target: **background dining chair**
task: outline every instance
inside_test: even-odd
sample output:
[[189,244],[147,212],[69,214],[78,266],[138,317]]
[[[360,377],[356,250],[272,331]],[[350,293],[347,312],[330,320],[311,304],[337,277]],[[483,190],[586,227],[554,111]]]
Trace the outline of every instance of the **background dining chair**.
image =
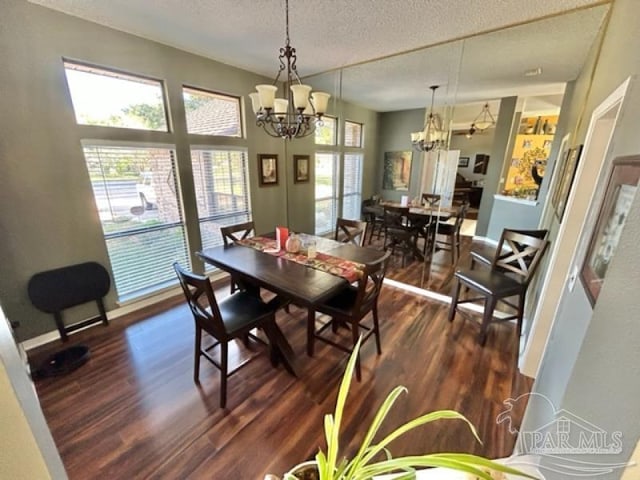
[[[228,368],[228,344],[235,339],[245,340],[249,337],[261,341],[249,332],[256,328],[262,329],[270,340],[271,361],[275,366],[278,355],[276,345],[281,342],[279,337],[281,334],[275,322],[275,312],[279,305],[264,304],[260,298],[243,291],[239,291],[217,303],[209,278],[185,271],[176,261],[173,265],[195,322],[194,373],[194,382],[199,383],[200,356],[203,356],[220,370],[220,408],[226,407],[227,378],[244,366],[250,359],[242,363],[229,373]],[[202,335],[203,331],[215,339],[214,344],[202,348]],[[208,352],[219,344],[220,348],[220,361],[215,360]]]
[[[220,227],[220,231],[225,247],[232,245],[237,241],[248,238],[255,235],[255,228],[253,220],[248,222]],[[230,284],[230,291],[232,294],[237,290],[241,288],[236,281],[231,277]]]
[[[451,263],[455,264],[458,260],[460,256],[460,250],[461,238],[460,231],[468,210],[469,205],[468,202],[464,202],[458,209],[454,223],[450,223],[438,222],[436,227],[435,236],[436,250],[446,250],[451,252]],[[438,237],[444,237],[444,239]]]
[[379,240],[384,230],[383,217],[383,209],[378,200],[373,198],[369,199],[362,200],[361,211],[361,218],[368,223],[369,238],[368,243],[370,246],[374,234],[377,234],[377,239]]
[[[389,261],[392,252],[387,252],[384,256],[376,261],[366,265],[362,276],[355,285],[349,285],[338,293],[321,304],[314,306],[315,310],[330,316],[331,320],[317,330],[313,316],[308,320],[307,333],[307,349],[309,357],[314,355],[314,341],[317,339],[350,354],[362,331],[366,332],[362,339],[362,345],[373,335],[376,341],[377,353],[381,355],[381,349],[378,312],[378,300]],[[351,329],[351,341],[349,346],[339,342],[322,334],[329,326],[333,326],[334,322],[338,322],[349,325]],[[356,379],[361,380],[360,359],[358,355],[356,366]],[[371,324],[362,323],[369,312],[373,313]]]
[[[473,245],[473,243],[470,251],[471,261],[470,269],[474,269],[475,265],[478,264],[486,266],[491,266],[492,263],[497,251],[495,246],[484,244],[479,244]],[[509,231],[537,238],[545,239],[546,241],[549,231],[545,229],[535,230],[505,229],[505,231]]]
[[[484,298],[484,310],[480,333],[478,339],[479,343],[485,344],[489,324],[494,320],[492,315],[499,300],[516,310],[516,314],[496,320],[501,322],[517,318],[517,339],[521,335],[526,293],[532,278],[549,243],[547,240],[510,231],[504,229],[496,251],[503,253],[494,257],[491,269],[465,270],[460,270],[455,273],[457,281],[455,285],[448,317],[449,321],[453,321],[459,304],[478,301]],[[477,293],[481,296],[459,300],[462,285]],[[511,303],[505,299],[516,296],[519,298],[517,304]]]
[[437,194],[422,193],[422,204],[430,208],[437,207],[441,200],[441,195]]
[[397,248],[402,254],[402,267],[404,267],[407,256],[413,256],[417,242],[418,228],[416,225],[411,225],[409,218],[409,207],[401,207],[385,205],[383,217],[384,229],[384,251],[391,249],[392,256]]
[[366,238],[368,223],[364,221],[347,219],[341,218],[337,218],[335,231],[334,240],[344,243],[351,243],[357,246],[363,246]]

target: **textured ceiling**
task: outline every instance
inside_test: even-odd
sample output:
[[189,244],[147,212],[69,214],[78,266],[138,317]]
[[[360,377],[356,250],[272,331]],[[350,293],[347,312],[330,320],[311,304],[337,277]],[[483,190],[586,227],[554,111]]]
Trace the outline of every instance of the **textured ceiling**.
[[[438,103],[480,102],[508,95],[548,95],[562,93],[563,83],[576,77],[608,6],[584,10],[586,6],[602,4],[602,0],[290,0],[290,39],[298,54],[298,70],[303,77],[433,45],[439,46],[345,69],[342,80],[343,98],[379,111],[424,107],[427,99],[427,86],[432,83],[444,84],[437,97]],[[276,73],[278,49],[284,45],[284,0],[29,0],[34,3],[198,54],[257,73],[272,76]],[[338,92],[337,74],[333,73],[309,78],[314,86],[323,85],[334,95]],[[543,66],[543,76],[530,78],[523,76],[524,69]],[[485,33],[467,40],[441,45],[446,42],[478,34]]]

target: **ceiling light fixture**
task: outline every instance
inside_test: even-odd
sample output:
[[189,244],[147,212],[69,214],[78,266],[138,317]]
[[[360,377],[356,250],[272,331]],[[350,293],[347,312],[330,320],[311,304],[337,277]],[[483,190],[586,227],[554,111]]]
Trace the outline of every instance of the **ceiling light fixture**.
[[472,123],[472,127],[481,132],[489,128],[494,126],[496,124],[495,119],[491,113],[489,109],[489,104],[486,102],[481,111],[477,116]]
[[472,123],[470,128],[468,131],[465,135],[466,138],[471,139],[474,134],[475,134],[477,130],[475,125],[476,124]]
[[439,115],[433,113],[435,92],[440,86],[435,85],[428,87],[432,90],[431,105],[427,120],[421,132],[415,132],[411,133],[411,141],[414,148],[418,151],[430,151],[439,149],[445,144],[446,134],[443,130],[442,125],[442,121]]
[[[286,22],[286,44],[280,51],[279,59],[280,63],[279,71],[272,85],[256,85],[257,91],[249,94],[256,119],[256,124],[262,127],[268,135],[285,139],[300,138],[307,136],[314,132],[316,125],[322,125],[322,116],[325,114],[330,94],[323,92],[315,92],[311,93],[312,87],[301,83],[296,67],[297,58],[295,48],[291,47],[289,35],[289,1],[285,0]],[[281,75],[286,69],[286,76],[283,80],[284,91],[286,98],[274,98],[278,89],[277,84]]]

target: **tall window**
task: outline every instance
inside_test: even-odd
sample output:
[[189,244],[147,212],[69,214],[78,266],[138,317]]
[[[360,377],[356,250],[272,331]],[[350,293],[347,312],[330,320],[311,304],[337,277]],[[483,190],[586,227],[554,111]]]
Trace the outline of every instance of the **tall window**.
[[183,95],[188,133],[195,134],[237,137],[241,137],[241,128],[240,101],[237,97],[233,97],[188,87],[183,87]]
[[76,117],[77,124],[127,128],[146,130],[169,131],[163,93],[163,87],[160,81],[66,61],[64,67]]
[[363,125],[357,122],[345,121],[345,130],[344,145],[348,147],[352,147],[361,148],[363,147],[362,137]]
[[338,155],[334,153],[315,153],[315,234],[322,235],[330,232],[334,229],[336,221],[338,200],[337,195],[338,169]]
[[180,201],[178,196],[175,172],[175,153],[173,149],[161,148],[106,146],[84,143],[84,154],[113,272],[116,289],[120,300],[136,297],[175,283],[175,274],[171,264],[177,260],[184,265],[190,265]]
[[193,172],[203,249],[210,247],[223,244],[220,232],[220,227],[244,222],[251,220],[247,159],[246,150],[236,150],[207,148],[191,150]]
[[360,219],[361,202],[362,168],[363,154],[359,153],[346,153],[344,156],[344,171],[343,194],[343,198],[342,217],[350,219]]
[[315,132],[315,143],[318,145],[337,145],[337,118],[326,115],[322,117],[323,125],[321,126],[317,126]]

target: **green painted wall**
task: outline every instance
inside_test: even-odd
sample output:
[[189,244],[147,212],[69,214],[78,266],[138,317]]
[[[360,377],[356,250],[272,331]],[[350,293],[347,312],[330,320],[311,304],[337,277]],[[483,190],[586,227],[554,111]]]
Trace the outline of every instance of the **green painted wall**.
[[[274,225],[286,223],[288,211],[291,227],[312,232],[314,201],[312,184],[292,186],[292,153],[314,154],[313,139],[294,141],[285,148],[285,142],[269,137],[252,123],[250,101],[244,107],[247,139],[213,138],[187,135],[181,88],[183,84],[240,96],[247,102],[246,94],[257,84],[272,80],[173,48],[18,0],[0,0],[0,57],[4,66],[0,69],[0,160],[3,169],[0,178],[0,259],[2,271],[0,278],[0,299],[9,318],[22,324],[17,333],[22,340],[53,330],[52,317],[34,309],[27,298],[26,284],[35,272],[91,260],[100,262],[109,268],[109,261],[80,143],[81,139],[145,141],[176,145],[180,187],[185,199],[184,210],[191,254],[200,248],[199,234],[189,152],[190,144],[246,147],[248,151],[252,208],[257,230],[261,232],[272,230]],[[166,84],[173,132],[136,132],[76,125],[62,63],[64,57],[160,79]],[[259,188],[257,178],[259,153],[278,153],[281,181],[277,187]],[[376,138],[377,114],[361,108],[346,105],[343,110],[349,119],[364,122],[369,140]],[[371,193],[376,143],[371,141],[366,153],[363,191]],[[68,321],[76,321],[93,314],[93,309],[80,307],[66,312]],[[117,308],[114,289],[107,298],[107,310]],[[334,109],[342,109],[340,102],[331,102]],[[194,260],[194,270],[202,266]],[[281,176],[286,165],[287,177]]]

